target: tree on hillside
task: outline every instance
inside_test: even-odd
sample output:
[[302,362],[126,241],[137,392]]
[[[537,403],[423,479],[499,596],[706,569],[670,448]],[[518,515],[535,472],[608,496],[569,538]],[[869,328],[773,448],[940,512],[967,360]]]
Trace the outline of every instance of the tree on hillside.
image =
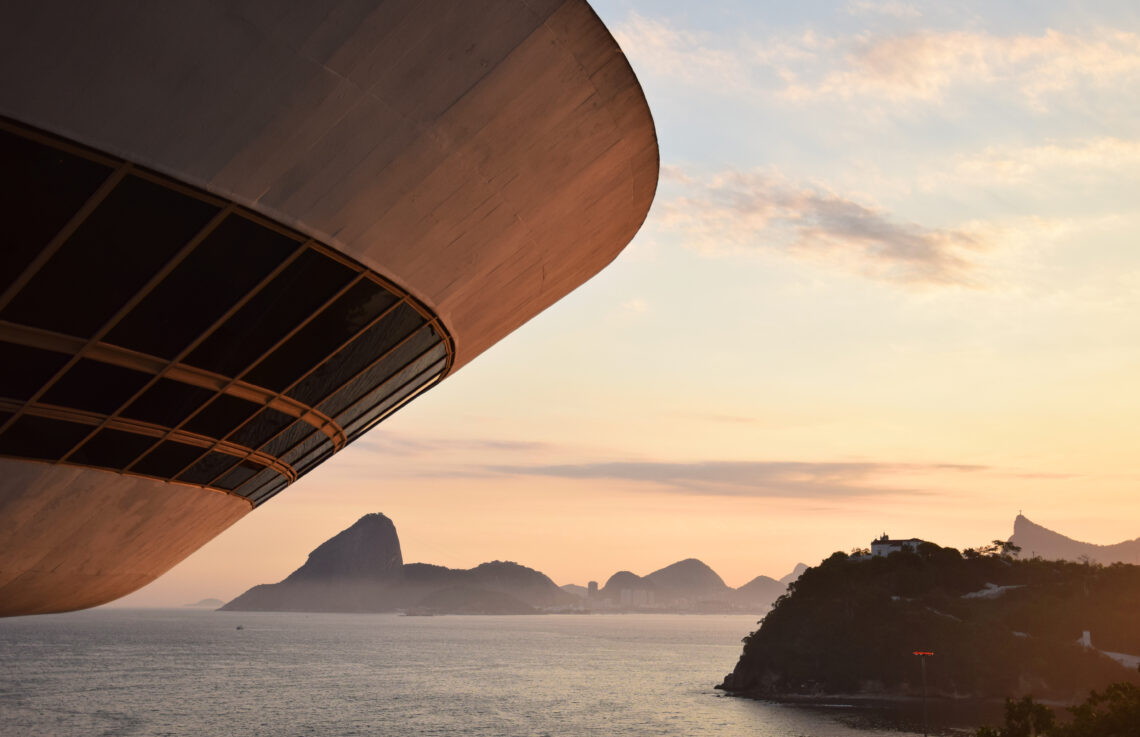
[[1005,541],[998,539],[994,539],[989,544],[967,549],[964,553],[967,558],[974,559],[981,557],[989,557],[1007,559],[1012,559],[1017,557],[1022,548],[1011,541]]
[[1057,726],[1055,715],[1048,706],[1035,702],[1032,697],[1026,696],[1018,700],[1007,698],[1005,704],[1005,724],[1000,728],[983,727],[976,732],[976,737],[1045,737],[1052,734]]
[[1129,735],[1140,735],[1140,688],[1130,683],[1117,683],[1109,685],[1103,692],[1092,692],[1086,702],[1071,709],[1073,716],[1073,722],[1065,726],[1059,737],[1113,737]]
[[1069,709],[1073,718],[1071,722],[1062,723],[1057,720],[1051,709],[1027,696],[1019,700],[1006,699],[1005,724],[999,728],[984,727],[975,732],[976,737],[1130,737],[1140,734],[1140,687],[1130,683],[1113,683],[1100,692],[1092,691],[1085,702]]
[[1021,546],[1016,545],[1010,540],[1004,541],[995,539],[993,543],[998,549],[999,557],[1008,558],[1014,558],[1018,556],[1022,549]]

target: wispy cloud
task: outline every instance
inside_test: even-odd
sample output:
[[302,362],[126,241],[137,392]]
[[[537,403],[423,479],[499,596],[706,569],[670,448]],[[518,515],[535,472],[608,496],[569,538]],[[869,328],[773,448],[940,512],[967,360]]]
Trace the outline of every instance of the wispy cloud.
[[853,0],[847,4],[847,11],[852,15],[867,15],[878,14],[903,19],[911,19],[921,17],[921,13],[914,5],[894,0],[875,1],[865,0]]
[[[1127,99],[1140,75],[1140,35],[1107,27],[1072,33],[1049,29],[1037,34],[1001,35],[971,30],[921,30],[906,32],[861,32],[830,36],[810,29],[790,34],[786,28],[753,36],[741,31],[718,34],[692,32],[669,21],[633,14],[615,29],[615,35],[640,71],[669,79],[671,84],[686,84],[733,95],[744,93],[795,102],[859,100],[866,104],[890,103],[892,107],[870,109],[866,112],[902,111],[901,103],[942,104],[953,91],[972,93],[995,90],[1003,101],[1019,101],[1037,112],[1047,108],[1051,99],[1062,94],[1091,90],[1102,92],[1119,90]],[[846,8],[851,15],[878,15],[910,22],[920,15],[915,7],[905,2],[853,0]]]
[[726,89],[739,90],[747,85],[747,65],[742,65],[737,50],[725,47],[714,35],[691,31],[659,20],[648,18],[633,12],[624,23],[614,29],[614,36],[625,51],[634,50],[637,65],[684,84],[702,84],[715,79],[715,84]]
[[[643,489],[700,496],[816,500],[835,500],[934,495],[938,493],[913,481],[934,474],[973,474],[989,478],[1048,479],[1068,478],[1068,475],[958,463],[909,463],[866,461],[809,462],[797,461],[738,461],[704,460],[688,462],[668,462],[599,456],[582,448],[570,448],[543,442],[467,437],[411,437],[375,432],[353,444],[353,453],[371,454],[357,459],[374,467],[378,456],[384,457],[383,472],[401,478],[439,479],[550,478],[587,482],[600,480],[632,482],[643,485]],[[711,422],[747,423],[755,420],[743,416],[710,414],[699,416]],[[575,458],[568,462],[543,462],[551,458]]]
[[404,458],[421,455],[439,455],[462,452],[533,453],[549,449],[550,445],[540,442],[508,440],[468,437],[438,437],[432,438],[400,436],[377,430],[352,444],[355,449],[377,454],[399,456]]
[[687,176],[683,194],[663,204],[662,226],[682,234],[689,246],[708,253],[761,249],[779,250],[790,255],[825,260],[873,278],[914,285],[954,285],[977,286],[979,281],[971,255],[985,247],[976,236],[964,230],[930,228],[891,217],[888,213],[817,187],[792,184],[777,176],[753,172],[727,171],[704,180]]
[[865,462],[843,463],[709,461],[689,463],[620,461],[557,465],[487,465],[488,470],[503,474],[581,480],[606,480],[644,482],[655,487],[685,494],[766,498],[831,499],[851,499],[877,497],[925,495],[933,492],[912,488],[900,488],[874,482],[885,476],[910,475],[943,471],[968,473],[988,470],[982,466],[951,464],[900,464]]
[[624,313],[635,315],[645,314],[649,309],[648,303],[644,300],[640,298],[632,298],[622,303],[621,308]]
[[977,88],[999,85],[1035,109],[1043,109],[1050,95],[1085,88],[1129,87],[1140,75],[1140,35],[1105,29],[1082,37],[1049,29],[1042,34],[1001,36],[974,32],[919,32],[881,38],[854,39],[838,65],[814,81],[808,75],[791,81],[784,93],[791,99],[872,97],[897,102],[912,100],[940,103],[951,89],[960,87]]
[[676,412],[672,414],[678,417],[690,421],[706,422],[722,424],[754,424],[758,422],[758,418],[753,416],[729,414],[725,413],[705,412],[691,412]]
[[1042,145],[1022,147],[988,147],[979,153],[959,158],[952,175],[973,181],[997,182],[1020,184],[1037,180],[1044,173],[1065,175],[1065,182],[1075,177],[1084,178],[1107,176],[1116,182],[1122,174],[1134,177],[1140,172],[1140,140],[1128,140],[1112,137],[1063,142],[1050,142]]

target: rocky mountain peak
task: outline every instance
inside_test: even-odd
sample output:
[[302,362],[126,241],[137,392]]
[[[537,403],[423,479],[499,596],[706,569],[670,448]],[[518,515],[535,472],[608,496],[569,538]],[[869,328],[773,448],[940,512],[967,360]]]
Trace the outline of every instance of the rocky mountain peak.
[[798,580],[801,574],[808,569],[807,565],[801,562],[797,564],[790,573],[779,579],[779,583],[786,585]]
[[1118,562],[1133,564],[1140,564],[1140,538],[1109,545],[1101,545],[1079,541],[1035,523],[1019,513],[1014,522],[1014,533],[1010,541],[1021,547],[1020,557],[1024,558],[1041,557],[1047,559],[1078,561],[1086,560],[1107,565]]
[[364,516],[351,526],[323,543],[311,552],[306,563],[290,575],[285,581],[292,582],[311,580],[381,580],[399,578],[403,563],[400,543],[394,524],[384,514],[372,513]]

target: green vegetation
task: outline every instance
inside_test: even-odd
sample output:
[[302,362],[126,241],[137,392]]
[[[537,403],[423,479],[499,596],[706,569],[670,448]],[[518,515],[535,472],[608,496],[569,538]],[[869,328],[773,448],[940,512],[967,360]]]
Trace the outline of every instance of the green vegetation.
[[1077,644],[1083,630],[1090,630],[1095,647],[1107,651],[1140,654],[1140,628],[1135,627],[1135,612],[1140,610],[1140,567],[1119,564],[1108,567],[1055,561],[1015,559],[1016,547],[998,541],[964,553],[925,542],[916,552],[899,552],[885,558],[858,559],[839,552],[803,574],[776,603],[757,631],[744,638],[744,651],[736,667],[721,686],[728,691],[760,696],[831,694],[918,695],[922,689],[920,665],[914,650],[934,651],[926,665],[931,695],[996,698],[1012,693],[1075,701],[1090,690],[1123,680],[1140,681],[1140,676],[1100,653]]
[[1093,691],[1085,702],[1069,709],[1073,719],[1067,722],[1059,721],[1051,709],[1027,696],[1017,700],[1007,698],[1004,725],[998,728],[983,727],[976,732],[976,737],[1134,737],[1140,734],[1140,688],[1131,683],[1113,683],[1100,692]]

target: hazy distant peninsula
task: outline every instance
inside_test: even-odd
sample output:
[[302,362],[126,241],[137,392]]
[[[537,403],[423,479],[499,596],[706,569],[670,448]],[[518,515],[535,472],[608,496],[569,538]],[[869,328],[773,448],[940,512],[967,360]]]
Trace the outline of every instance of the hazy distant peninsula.
[[397,532],[391,520],[382,514],[370,514],[313,550],[305,564],[279,583],[255,586],[221,608],[230,611],[379,612],[403,610],[419,614],[442,614],[449,613],[482,614],[533,613],[546,608],[572,604],[577,598],[561,589],[544,574],[512,562],[495,561],[465,570],[420,563],[404,564]]
[[928,542],[881,557],[837,553],[801,575],[747,639],[737,666],[719,687],[733,693],[768,698],[839,695],[894,696],[921,694],[920,662],[912,651],[933,651],[926,667],[931,693],[952,697],[1000,698],[1013,694],[1068,700],[1082,699],[1090,689],[1121,681],[1139,682],[1140,628],[1136,628],[1136,614],[1140,609],[1140,567],[1122,564],[1107,566],[1043,560],[1014,560],[1011,548],[994,547],[964,554]]
[[1066,560],[1079,562],[1084,560],[1107,565],[1118,562],[1133,564],[1140,564],[1140,538],[1109,545],[1100,545],[1077,541],[1039,525],[1020,514],[1014,520],[1014,533],[1010,541],[1021,547],[1021,557],[1026,558],[1038,557],[1055,560]]
[[197,602],[185,604],[183,608],[215,609],[222,607],[224,603],[222,600],[214,598],[206,598]]
[[794,571],[780,581],[766,576],[758,576],[739,588],[729,588],[718,574],[702,561],[690,558],[670,565],[642,577],[625,570],[613,574],[599,591],[594,602],[595,608],[649,611],[679,611],[701,613],[748,611],[763,614],[806,566],[798,565]]
[[410,614],[529,614],[545,612],[678,612],[707,613],[737,611],[763,614],[805,567],[802,563],[780,581],[761,575],[736,590],[726,585],[718,574],[702,562],[690,557],[642,577],[625,570],[614,574],[602,588],[571,585],[560,587],[539,571],[512,562],[494,561],[469,569],[453,569],[425,563],[404,564],[399,538],[393,522],[381,513],[368,514],[312,551],[303,565],[279,583],[257,585],[220,608],[230,611],[378,612],[405,611]]

